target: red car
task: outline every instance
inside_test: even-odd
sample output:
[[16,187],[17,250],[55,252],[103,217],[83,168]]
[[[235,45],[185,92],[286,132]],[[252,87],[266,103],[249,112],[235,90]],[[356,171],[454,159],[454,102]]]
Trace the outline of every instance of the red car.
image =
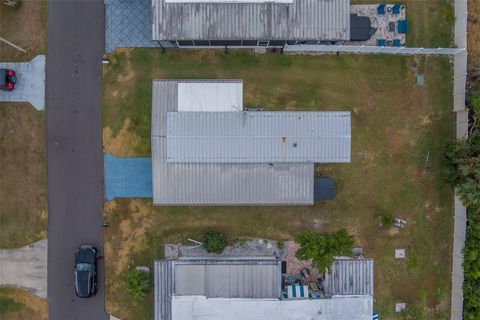
[[10,91],[14,90],[16,82],[17,82],[16,75],[15,71],[10,69],[0,69],[0,90],[6,91]]

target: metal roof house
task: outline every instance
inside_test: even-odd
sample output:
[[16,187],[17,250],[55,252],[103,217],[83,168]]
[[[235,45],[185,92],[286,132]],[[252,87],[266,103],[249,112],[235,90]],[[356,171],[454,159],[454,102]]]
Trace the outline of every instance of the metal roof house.
[[184,257],[173,260],[154,261],[155,320],[188,320],[192,319],[219,320],[258,320],[308,319],[319,320],[336,319],[371,320],[373,312],[373,259],[343,259],[339,265],[331,267],[337,270],[351,270],[341,277],[333,276],[336,288],[355,288],[355,290],[345,292],[341,289],[329,288],[326,281],[328,290],[333,293],[323,298],[308,297],[291,299],[282,294],[283,287],[282,280],[281,261],[274,256],[269,257]]
[[281,47],[286,43],[291,44],[307,41],[333,41],[350,40],[350,0],[152,0],[152,39],[157,41],[166,42],[172,46],[187,47],[223,47],[228,46],[259,47]]
[[279,112],[243,111],[243,82],[238,80],[154,80],[153,85],[152,110],[152,147],[153,203],[157,205],[311,205],[314,201],[314,163],[350,162],[351,136],[350,112]]

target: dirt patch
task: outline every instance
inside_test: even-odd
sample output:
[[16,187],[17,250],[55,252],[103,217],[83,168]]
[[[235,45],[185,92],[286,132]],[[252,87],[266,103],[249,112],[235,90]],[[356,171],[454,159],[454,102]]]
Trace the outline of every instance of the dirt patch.
[[313,264],[309,261],[299,260],[295,255],[299,248],[299,245],[293,241],[285,241],[285,245],[287,249],[287,256],[284,258],[287,262],[287,274],[294,275],[299,274],[303,268],[308,268],[310,271],[310,278],[315,280],[321,276],[318,270],[311,265]]
[[46,19],[47,7],[46,0],[23,0],[22,6],[17,10],[4,6],[3,1],[0,5],[0,36],[17,45],[26,50],[26,54],[0,41],[0,61],[28,61],[38,54],[45,53],[46,47]]
[[43,113],[37,111],[27,103],[1,103],[0,108],[0,169],[0,219],[1,230],[0,235],[0,247],[19,247],[46,237],[47,227],[46,198],[46,162],[45,139],[45,126]]
[[387,232],[388,235],[393,236],[398,235],[400,231],[399,230],[397,227],[392,227],[388,229]]
[[19,303],[23,305],[19,311],[13,312],[9,312],[2,314],[0,318],[3,320],[31,320],[29,319],[48,320],[48,304],[47,300],[37,297],[23,290],[14,288],[0,288],[0,297],[8,298],[13,300],[17,303]]
[[105,153],[109,153],[117,157],[122,157],[135,156],[135,152],[136,148],[140,141],[140,137],[131,130],[130,119],[126,119],[120,131],[115,135],[109,127],[103,128],[103,144]]

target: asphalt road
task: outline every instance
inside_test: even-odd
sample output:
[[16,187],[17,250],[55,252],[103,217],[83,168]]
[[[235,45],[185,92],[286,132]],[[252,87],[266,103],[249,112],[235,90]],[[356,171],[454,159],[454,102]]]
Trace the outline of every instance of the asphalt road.
[[100,320],[108,318],[104,310],[104,265],[101,259],[99,266],[99,292],[95,297],[88,299],[77,298],[74,289],[74,250],[82,244],[94,244],[103,253],[102,209],[103,205],[102,102],[102,56],[104,49],[104,6],[102,0],[53,0],[48,2],[48,50],[46,68],[46,102],[48,177],[48,286],[49,320],[85,319],[92,320]]

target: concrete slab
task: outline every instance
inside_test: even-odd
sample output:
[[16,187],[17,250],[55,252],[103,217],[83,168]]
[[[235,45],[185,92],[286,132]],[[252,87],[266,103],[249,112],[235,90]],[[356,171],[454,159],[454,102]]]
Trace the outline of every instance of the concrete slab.
[[0,91],[0,101],[24,102],[28,102],[32,104],[32,106],[38,110],[43,110],[45,106],[45,55],[37,55],[35,58],[28,62],[0,62],[0,68],[7,68],[12,69],[16,72],[17,82],[15,89],[10,92]]
[[[42,298],[47,299],[47,238],[18,249],[0,249],[0,287],[17,287],[28,291]],[[72,274],[73,277],[73,269]]]
[[106,153],[104,157],[105,175],[105,195],[107,200],[111,200],[115,198],[151,198],[153,194],[152,191],[152,162],[151,158],[118,158]]

